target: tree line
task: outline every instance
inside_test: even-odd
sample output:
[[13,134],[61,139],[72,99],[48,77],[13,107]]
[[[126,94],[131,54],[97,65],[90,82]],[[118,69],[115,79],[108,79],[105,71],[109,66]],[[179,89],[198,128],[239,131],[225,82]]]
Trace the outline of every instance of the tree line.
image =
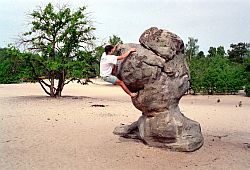
[[[59,8],[55,8],[50,2],[44,9],[40,8],[33,11],[30,15],[32,19],[30,23],[32,28],[20,36],[19,41],[19,45],[26,50],[21,51],[17,47],[9,46],[6,48],[0,48],[0,84],[27,82],[39,82],[43,90],[52,97],[60,97],[65,85],[72,81],[76,81],[85,85],[90,78],[99,75],[99,61],[101,56],[104,51],[103,44],[96,46],[95,43],[96,38],[93,33],[95,29],[86,12],[86,7],[81,7],[76,10],[72,10],[66,6]],[[190,70],[191,78],[191,89],[193,94],[201,93],[210,94],[232,94],[244,89],[247,95],[250,96],[250,47],[249,43],[245,43],[231,44],[230,49],[226,53],[223,47],[210,47],[206,56],[203,51],[199,51],[198,40],[194,38],[189,38],[185,52]],[[112,44],[123,43],[119,36],[112,35],[107,43]]]
[[189,66],[191,78],[191,93],[196,94],[196,93],[209,94],[235,94],[240,90],[244,90],[247,96],[250,96],[250,43],[239,43],[230,45],[230,49],[226,52],[223,46],[217,47],[210,47],[206,56],[203,51],[199,51],[198,40],[189,36],[189,40],[186,45],[185,54],[187,57],[187,61]]

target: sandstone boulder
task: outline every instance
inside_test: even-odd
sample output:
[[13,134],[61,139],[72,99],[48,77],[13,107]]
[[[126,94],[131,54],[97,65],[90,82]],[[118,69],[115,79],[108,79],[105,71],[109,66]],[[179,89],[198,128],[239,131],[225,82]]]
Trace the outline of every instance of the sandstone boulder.
[[176,35],[166,30],[156,28],[155,26],[143,32],[139,40],[140,44],[127,44],[119,45],[117,49],[117,53],[123,53],[133,46],[137,50],[135,53],[131,53],[130,56],[120,63],[117,76],[124,81],[124,82],[131,91],[138,93],[137,97],[133,98],[132,101],[135,107],[143,112],[139,120],[130,125],[119,126],[115,128],[114,133],[124,137],[137,138],[142,140],[146,143],[151,146],[161,147],[179,151],[193,151],[201,147],[203,143],[203,137],[199,123],[192,120],[186,117],[181,113],[178,105],[181,98],[189,88],[189,82],[190,78],[188,66],[185,59],[184,52],[184,45],[182,40]]

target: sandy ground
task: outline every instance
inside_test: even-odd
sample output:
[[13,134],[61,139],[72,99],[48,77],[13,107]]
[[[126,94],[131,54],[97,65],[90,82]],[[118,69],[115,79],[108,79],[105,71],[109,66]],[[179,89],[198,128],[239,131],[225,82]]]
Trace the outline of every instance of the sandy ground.
[[[114,128],[122,123],[127,124],[134,122],[139,118],[140,112],[133,106],[129,97],[124,93],[120,87],[107,84],[99,80],[94,80],[95,84],[85,86],[75,83],[66,86],[63,92],[64,98],[54,99],[46,96],[39,84],[0,85],[0,170],[58,169],[73,170],[77,169],[81,170],[86,169],[117,169],[121,170],[134,169],[157,169],[161,170],[168,169],[233,169],[237,170],[250,169],[250,150],[247,146],[250,141],[250,99],[241,95],[217,96],[185,96],[181,99],[180,104],[181,111],[188,117],[200,123],[205,140],[203,147],[196,151],[191,153],[186,153],[174,152],[158,148],[149,147],[141,142],[121,138],[112,134]],[[103,105],[106,107],[92,107],[92,105]],[[237,106],[240,101],[242,101],[242,107]],[[216,102],[220,99],[219,103]]]

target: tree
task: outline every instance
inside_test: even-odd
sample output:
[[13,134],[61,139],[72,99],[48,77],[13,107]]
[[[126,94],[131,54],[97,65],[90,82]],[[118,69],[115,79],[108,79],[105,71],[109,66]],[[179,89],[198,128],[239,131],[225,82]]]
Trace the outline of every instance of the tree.
[[[52,97],[60,96],[65,85],[71,81],[80,78],[88,76],[92,63],[88,63],[89,61],[93,62],[95,59],[91,54],[91,47],[95,38],[92,33],[95,29],[92,25],[85,12],[86,7],[82,7],[75,11],[71,11],[71,9],[65,6],[61,8],[54,9],[53,5],[50,2],[43,10],[42,8],[33,11],[30,15],[33,18],[31,23],[32,27],[29,32],[25,32],[21,38],[21,43],[30,51],[40,55],[33,55],[27,54],[25,58],[28,62],[27,66],[29,66],[33,81],[38,81],[45,92]],[[44,78],[48,78],[49,82],[45,82]],[[56,78],[58,82],[56,87]]]
[[191,76],[191,87],[194,93],[203,92],[201,93],[212,94],[218,93],[220,94],[231,93],[235,93],[243,87],[244,83],[244,71],[242,66],[238,64],[233,63],[226,57],[224,47],[221,46],[217,48],[213,47],[210,47],[207,57],[197,57],[192,59],[189,63],[190,72]]
[[197,54],[197,58],[204,58],[205,56],[204,52],[202,51],[201,51]]
[[219,46],[218,48],[217,46],[216,53],[217,55],[221,57],[225,57],[225,53],[226,55],[225,50],[223,46]]
[[250,97],[250,52],[249,50],[246,58],[244,58],[243,63],[244,69],[245,85],[245,92],[248,97]]
[[209,58],[216,56],[217,50],[215,47],[210,47],[208,51],[208,53],[207,57],[211,57]]
[[188,62],[189,66],[190,73],[191,77],[191,88],[194,94],[198,93],[203,91],[203,76],[208,66],[207,58],[203,57],[201,58],[195,58]]
[[208,93],[208,94],[221,93],[223,94],[228,93],[235,93],[239,91],[242,87],[244,83],[243,78],[243,72],[242,68],[238,65],[233,64],[226,58],[225,53],[224,47],[221,46],[217,48],[211,46],[208,52],[207,63],[206,69],[203,76],[203,85],[204,91]]
[[188,58],[188,61],[192,61],[190,60],[197,55],[199,50],[199,46],[196,44],[198,43],[198,39],[196,39],[192,37],[188,37],[188,39],[189,39],[187,44],[186,45],[185,54]]
[[113,35],[114,36],[110,36],[109,39],[108,43],[111,45],[123,44],[123,42],[119,36]]
[[246,58],[250,49],[250,43],[243,43],[241,42],[237,44],[231,44],[230,47],[232,49],[228,50],[228,56],[231,61],[238,63],[243,63],[244,58]]
[[6,48],[0,49],[0,83],[2,84],[17,83],[23,80],[24,68],[24,63],[21,59],[21,55],[23,55],[19,50],[13,47],[10,47]]
[[211,58],[216,57],[225,57],[225,50],[223,46],[220,46],[216,48],[215,47],[211,47],[209,48],[207,57]]

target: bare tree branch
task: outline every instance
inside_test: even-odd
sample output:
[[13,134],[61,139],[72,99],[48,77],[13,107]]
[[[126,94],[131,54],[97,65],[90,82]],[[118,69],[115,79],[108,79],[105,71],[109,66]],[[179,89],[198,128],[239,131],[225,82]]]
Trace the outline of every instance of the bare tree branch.
[[39,80],[39,82],[41,86],[46,93],[51,96],[51,95],[46,89],[42,83],[43,82]]
[[77,83],[79,83],[83,85],[86,84],[88,84],[88,82],[93,82],[91,81],[87,78],[85,81],[81,81],[81,79],[79,78],[72,78],[65,83],[63,84],[65,85],[71,82],[72,81],[77,80]]
[[64,83],[64,85],[68,84],[72,81],[76,80],[76,78],[73,78]]
[[42,79],[39,79],[39,81],[40,81],[45,85],[48,87],[52,86],[48,84]]

